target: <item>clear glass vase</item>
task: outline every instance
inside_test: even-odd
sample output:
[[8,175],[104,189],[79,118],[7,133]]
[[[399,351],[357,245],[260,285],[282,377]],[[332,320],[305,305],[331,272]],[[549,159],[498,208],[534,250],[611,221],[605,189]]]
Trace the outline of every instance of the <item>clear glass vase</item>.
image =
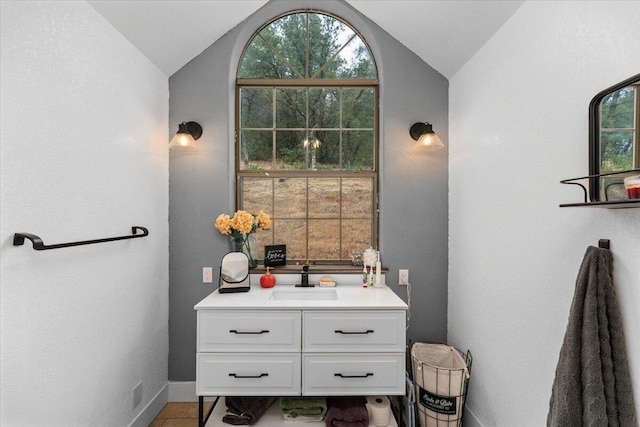
[[231,252],[242,252],[246,254],[249,260],[249,268],[252,269],[257,267],[257,260],[258,246],[256,238],[253,234],[248,234],[241,237],[231,237],[229,243],[229,247]]
[[229,239],[229,251],[232,252],[242,252],[243,242],[243,238],[241,237],[237,237],[231,236]]
[[249,258],[249,267],[250,269],[258,267],[257,266],[258,244],[254,234],[250,234],[245,236],[244,240],[243,251]]

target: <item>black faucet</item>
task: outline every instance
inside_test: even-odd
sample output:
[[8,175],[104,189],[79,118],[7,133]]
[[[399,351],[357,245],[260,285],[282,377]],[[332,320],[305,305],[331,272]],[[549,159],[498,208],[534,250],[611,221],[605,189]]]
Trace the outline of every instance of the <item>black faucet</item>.
[[308,274],[309,269],[309,265],[307,264],[308,265],[303,265],[301,275],[302,283],[295,286],[298,287],[313,287],[316,285],[312,284],[309,284],[309,272]]

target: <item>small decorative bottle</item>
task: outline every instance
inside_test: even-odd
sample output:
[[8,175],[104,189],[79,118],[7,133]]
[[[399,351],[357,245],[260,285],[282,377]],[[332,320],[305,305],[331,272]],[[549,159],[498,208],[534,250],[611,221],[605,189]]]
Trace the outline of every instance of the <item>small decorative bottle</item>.
[[368,277],[366,265],[364,265],[363,270],[362,286],[365,288],[369,287],[368,286]]
[[381,286],[382,284],[380,254],[378,250],[377,255],[376,269],[375,282],[376,286]]

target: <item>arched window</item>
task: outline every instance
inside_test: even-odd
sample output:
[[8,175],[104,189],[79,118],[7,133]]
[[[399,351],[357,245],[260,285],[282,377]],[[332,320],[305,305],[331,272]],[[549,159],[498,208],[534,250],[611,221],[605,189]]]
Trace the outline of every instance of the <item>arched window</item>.
[[253,36],[243,52],[238,69],[236,103],[236,176],[238,208],[253,212],[262,209],[272,215],[273,223],[270,231],[256,233],[262,257],[264,245],[287,244],[287,260],[311,260],[336,262],[350,260],[350,251],[377,246],[378,224],[377,202],[378,196],[378,86],[376,67],[371,52],[361,36],[346,21],[321,11],[305,10],[291,12],[277,18],[264,26]]

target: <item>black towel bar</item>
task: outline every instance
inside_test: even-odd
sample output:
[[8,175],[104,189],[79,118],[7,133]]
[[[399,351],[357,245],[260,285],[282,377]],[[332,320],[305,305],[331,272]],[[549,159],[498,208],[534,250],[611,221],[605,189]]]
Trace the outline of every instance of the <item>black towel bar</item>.
[[599,248],[610,249],[610,240],[608,239],[600,239],[598,244]]
[[[33,250],[45,250],[54,249],[98,243],[137,238],[146,236],[150,233],[147,228],[139,226],[132,226],[132,235],[83,241],[57,244],[51,245],[45,245],[41,238],[37,235],[26,233],[14,233],[13,245],[16,246],[23,245],[25,238],[31,240],[33,245]],[[142,234],[137,234],[138,231],[142,231]]]

